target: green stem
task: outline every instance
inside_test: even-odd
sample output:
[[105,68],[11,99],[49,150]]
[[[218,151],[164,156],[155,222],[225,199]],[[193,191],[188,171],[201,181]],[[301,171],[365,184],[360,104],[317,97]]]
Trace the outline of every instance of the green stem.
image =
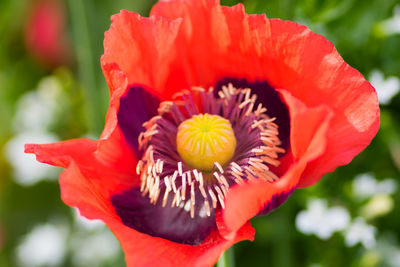
[[77,55],[78,70],[83,89],[86,106],[86,116],[89,132],[94,133],[98,133],[101,129],[102,125],[101,110],[101,93],[99,89],[96,85],[96,78],[92,51],[91,46],[90,38],[85,9],[85,4],[83,0],[69,0],[69,5],[70,9],[73,32],[75,47]]
[[233,267],[235,266],[234,259],[234,247],[232,246],[231,248],[224,252],[217,263],[217,267]]

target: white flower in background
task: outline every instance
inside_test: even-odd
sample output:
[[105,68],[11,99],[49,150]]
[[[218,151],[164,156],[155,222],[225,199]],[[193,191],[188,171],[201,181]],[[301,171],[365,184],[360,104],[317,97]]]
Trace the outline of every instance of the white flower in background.
[[102,262],[113,259],[117,256],[120,251],[120,247],[118,242],[115,236],[107,229],[105,227],[102,231],[98,231],[91,235],[82,235],[81,233],[78,235],[74,235],[71,241],[72,259],[75,266],[99,266]]
[[369,79],[372,85],[373,85],[377,92],[380,105],[381,104],[386,104],[390,103],[391,99],[400,91],[400,80],[396,77],[392,76],[385,79],[384,78],[383,73],[378,70],[373,70],[370,74]]
[[73,233],[70,244],[70,246],[72,253],[72,260],[75,266],[100,266],[103,262],[115,259],[120,251],[120,247],[118,241],[101,220],[90,220],[82,216],[77,209],[72,209],[74,215],[76,228],[77,231]]
[[375,237],[376,233],[376,228],[373,226],[367,224],[363,218],[359,217],[355,218],[353,222],[347,230],[346,229],[345,236],[345,243],[346,245],[351,247],[357,245],[355,244],[361,243],[365,248],[370,249],[374,247],[376,243]]
[[398,249],[395,251],[390,255],[389,256],[386,260],[389,265],[389,266],[396,267],[400,266],[400,249]]
[[386,179],[381,181],[377,181],[373,175],[369,173],[361,174],[355,177],[352,185],[353,195],[357,198],[362,199],[366,199],[380,194],[385,195],[389,195],[395,193],[397,190],[398,185],[396,180],[392,179]]
[[19,265],[25,267],[48,266],[59,266],[63,262],[66,251],[66,245],[67,231],[66,227],[53,225],[54,224],[44,224],[35,227],[22,241],[18,246],[16,250],[16,259]]
[[4,154],[13,168],[15,181],[21,185],[27,186],[32,185],[42,180],[56,180],[58,172],[57,168],[36,162],[34,154],[24,154],[24,144],[29,143],[46,143],[57,142],[58,138],[53,134],[48,132],[48,128],[55,118],[56,111],[59,107],[62,91],[62,86],[58,78],[53,76],[49,76],[42,79],[39,83],[36,90],[27,93],[18,100],[17,109],[14,120],[14,128],[16,135],[6,144]]
[[345,208],[341,207],[337,207],[327,208],[327,200],[317,199],[311,199],[307,205],[307,209],[299,213],[296,218],[296,226],[299,231],[306,234],[313,234],[317,235],[320,239],[327,239],[331,237],[334,232],[340,231],[345,229],[349,225],[350,221],[350,217],[349,213]]
[[105,225],[101,220],[95,219],[97,220],[92,220],[88,219],[81,215],[80,214],[79,210],[73,208],[72,211],[74,216],[75,222],[75,223],[79,229],[86,231],[97,230],[102,230],[106,229]]
[[384,21],[379,25],[381,29],[385,35],[398,34],[400,33],[400,5],[397,5],[394,9],[393,16],[390,18]]
[[397,238],[395,233],[388,233],[388,232],[379,237],[378,241],[377,239],[377,244],[375,249],[381,254],[381,257],[384,263],[386,263],[385,265],[381,264],[381,265],[391,267],[396,267],[400,266],[400,249]]
[[24,153],[24,145],[27,143],[44,143],[57,142],[58,140],[55,135],[48,133],[31,132],[33,133],[21,133],[13,137],[5,146],[4,152],[6,157],[13,168],[15,181],[21,185],[28,186],[45,179],[50,180],[56,180],[57,178],[58,169],[55,167],[37,162],[34,155]]
[[29,92],[24,95],[18,100],[14,123],[14,128],[16,132],[27,132],[38,131],[40,132],[47,131],[47,129],[54,119],[54,115],[59,105],[59,99],[61,98],[62,86],[59,80],[52,75],[41,80],[38,85],[37,90]]

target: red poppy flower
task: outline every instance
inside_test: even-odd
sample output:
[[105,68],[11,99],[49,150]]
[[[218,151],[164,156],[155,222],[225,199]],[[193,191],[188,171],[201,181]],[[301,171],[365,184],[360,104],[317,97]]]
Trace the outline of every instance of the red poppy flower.
[[254,231],[249,222],[255,215],[267,213],[282,204],[294,190],[314,184],[325,174],[348,162],[368,145],[379,128],[379,112],[377,96],[373,88],[360,73],[346,64],[329,41],[300,24],[276,19],[267,19],[265,15],[248,15],[241,4],[231,7],[220,6],[218,0],[172,0],[160,2],[154,6],[150,18],[144,18],[135,13],[125,11],[113,16],[110,30],[106,32],[104,44],[105,51],[100,61],[110,90],[111,99],[104,130],[99,141],[82,139],[47,145],[26,145],[26,152],[36,154],[39,161],[66,168],[60,178],[62,198],[67,205],[78,207],[85,217],[102,219],[120,240],[129,266],[146,265],[169,265],[208,266],[215,263],[224,250],[239,240],[253,239]]

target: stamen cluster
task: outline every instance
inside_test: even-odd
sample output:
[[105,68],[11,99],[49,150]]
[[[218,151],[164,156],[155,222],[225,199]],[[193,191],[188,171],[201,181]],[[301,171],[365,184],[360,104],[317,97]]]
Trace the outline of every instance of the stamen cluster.
[[[256,106],[257,95],[251,95],[251,89],[237,89],[230,84],[227,86],[223,86],[216,96],[213,87],[207,90],[197,87],[179,93],[174,96],[174,101],[166,101],[159,104],[158,115],[143,124],[146,130],[139,135],[139,147],[144,153],[142,159],[138,162],[136,170],[141,180],[141,191],[144,196],[148,195],[151,203],[156,204],[161,199],[163,208],[168,204],[172,207],[178,207],[189,213],[193,219],[197,213],[200,217],[210,216],[217,207],[225,208],[225,199],[228,191],[231,186],[261,179],[271,182],[279,178],[270,170],[270,166],[279,166],[278,154],[286,151],[278,146],[281,144],[279,137],[278,125],[274,122],[276,118],[270,118],[266,113],[267,109],[260,103]],[[193,116],[200,114],[208,114],[220,116],[230,121],[237,141],[235,152],[231,160],[222,166],[219,162],[214,162],[214,168],[210,171],[204,171],[191,167],[183,161],[177,150],[177,132],[180,124]],[[169,195],[173,196],[171,201]]]

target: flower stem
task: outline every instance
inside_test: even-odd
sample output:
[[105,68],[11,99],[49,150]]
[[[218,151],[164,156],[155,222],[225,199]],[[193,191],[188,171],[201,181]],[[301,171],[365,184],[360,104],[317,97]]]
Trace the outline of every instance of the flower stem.
[[217,267],[233,267],[235,266],[234,261],[234,248],[233,246],[226,251],[222,255],[217,263]]
[[69,6],[73,30],[74,43],[77,55],[78,67],[79,74],[82,85],[83,92],[86,105],[86,117],[89,133],[97,133],[101,130],[102,122],[102,117],[98,115],[101,114],[101,104],[100,93],[96,85],[96,78],[91,45],[89,31],[85,9],[85,5],[86,1],[80,0],[69,0]]

